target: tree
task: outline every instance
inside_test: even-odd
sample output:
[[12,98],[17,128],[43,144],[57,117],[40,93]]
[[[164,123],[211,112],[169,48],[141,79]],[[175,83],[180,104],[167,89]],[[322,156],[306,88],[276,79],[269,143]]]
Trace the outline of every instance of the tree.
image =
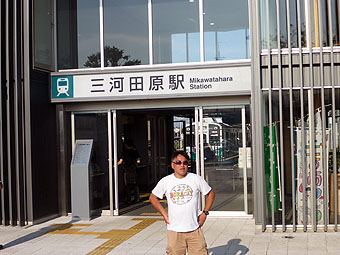
[[[124,55],[124,50],[118,49],[118,48],[114,46],[110,47],[111,46],[105,46],[104,49],[104,66],[112,67],[113,66],[124,66],[139,65],[141,64],[141,60],[135,59],[130,59],[130,55]],[[87,57],[88,59],[84,65],[86,67],[100,67],[100,52],[91,55]]]

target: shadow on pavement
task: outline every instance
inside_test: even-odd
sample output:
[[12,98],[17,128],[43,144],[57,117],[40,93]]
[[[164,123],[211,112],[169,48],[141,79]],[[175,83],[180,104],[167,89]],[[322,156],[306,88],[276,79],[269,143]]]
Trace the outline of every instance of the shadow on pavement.
[[51,226],[47,226],[40,229],[32,233],[25,235],[14,240],[9,242],[10,243],[3,244],[3,249],[9,248],[15,246],[42,236],[47,233],[54,229],[61,228],[59,225],[60,225],[64,226],[62,228],[69,228],[76,222],[80,220],[72,220],[66,223],[58,224]]
[[209,249],[209,255],[242,255],[247,254],[249,250],[246,246],[242,245],[240,245],[241,239],[230,239],[227,244],[222,246],[214,247]]

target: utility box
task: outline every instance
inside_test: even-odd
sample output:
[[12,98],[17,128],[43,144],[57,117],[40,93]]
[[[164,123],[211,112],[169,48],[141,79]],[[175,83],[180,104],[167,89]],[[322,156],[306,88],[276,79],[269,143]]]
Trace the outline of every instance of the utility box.
[[90,209],[90,161],[92,152],[93,142],[93,138],[88,140],[76,140],[75,149],[71,164],[71,203],[72,219],[77,220],[91,220]]

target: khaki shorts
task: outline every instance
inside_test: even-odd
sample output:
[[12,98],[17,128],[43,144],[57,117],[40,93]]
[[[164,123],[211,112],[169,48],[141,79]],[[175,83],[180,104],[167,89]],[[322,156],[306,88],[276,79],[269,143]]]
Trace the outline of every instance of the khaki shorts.
[[167,254],[172,255],[184,255],[186,254],[186,250],[188,250],[188,255],[206,255],[208,254],[207,247],[203,233],[201,228],[199,228],[194,231],[190,232],[175,232],[170,230],[169,229],[167,233],[168,239],[168,245],[166,249]]

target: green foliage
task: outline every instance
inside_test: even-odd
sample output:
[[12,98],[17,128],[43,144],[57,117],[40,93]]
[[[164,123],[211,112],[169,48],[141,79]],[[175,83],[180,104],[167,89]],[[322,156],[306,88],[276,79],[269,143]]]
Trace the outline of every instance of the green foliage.
[[[110,67],[117,66],[123,66],[140,65],[141,61],[137,59],[130,59],[130,55],[124,55],[124,50],[118,49],[118,48],[114,46],[110,47],[111,46],[105,46],[104,49],[104,66]],[[84,65],[86,67],[100,67],[101,58],[100,57],[100,52],[97,52],[87,57],[88,59]]]

